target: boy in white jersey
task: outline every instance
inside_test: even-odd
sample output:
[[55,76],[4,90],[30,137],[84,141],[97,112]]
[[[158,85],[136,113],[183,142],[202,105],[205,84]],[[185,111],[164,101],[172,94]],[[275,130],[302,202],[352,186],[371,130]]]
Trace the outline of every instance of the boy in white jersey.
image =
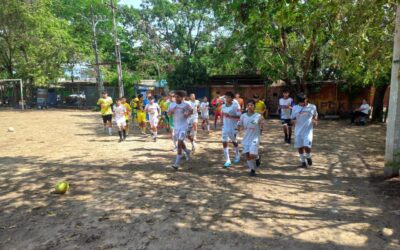
[[228,141],[230,140],[234,146],[235,152],[235,156],[234,163],[238,163],[240,161],[240,157],[237,139],[236,140],[237,125],[241,115],[241,110],[240,105],[236,102],[234,102],[234,94],[231,92],[227,92],[225,95],[225,103],[222,107],[221,111],[222,111],[223,120],[222,131],[222,140],[224,155],[226,161],[224,165],[225,168],[229,168],[231,166],[231,162],[229,154]]
[[255,100],[250,100],[247,105],[247,113],[241,115],[240,120],[238,124],[238,128],[239,132],[243,127],[244,133],[242,142],[243,146],[243,152],[246,156],[247,164],[250,170],[250,176],[255,176],[256,172],[255,173],[256,167],[260,166],[260,160],[258,152],[259,150],[260,136],[262,132],[263,128],[263,123],[264,119],[262,118],[261,114],[255,112]]
[[207,97],[204,97],[203,100],[200,105],[200,110],[202,121],[202,128],[204,131],[206,127],[207,129],[208,134],[210,132],[209,115],[209,103]]
[[195,142],[197,138],[198,122],[198,115],[200,103],[199,101],[195,99],[195,95],[194,93],[190,94],[190,95],[188,103],[189,103],[193,110],[193,114],[188,118],[189,128],[188,134],[188,138],[190,141],[192,145],[192,152],[196,151],[195,150]]
[[148,103],[145,107],[145,111],[148,113],[149,117],[149,121],[152,133],[153,141],[156,141],[157,137],[157,128],[161,113],[161,109],[159,105],[155,102],[155,100],[153,96],[150,96],[149,99],[149,105]]
[[171,104],[168,109],[168,115],[172,115],[173,117],[175,133],[175,137],[178,142],[178,148],[177,153],[176,160],[172,167],[178,169],[184,151],[187,160],[189,160],[190,150],[187,149],[184,141],[186,137],[186,134],[188,130],[188,118],[193,114],[193,110],[191,106],[188,102],[184,101],[184,97],[186,96],[186,91],[176,91],[175,96],[176,102],[172,103]]
[[284,142],[290,144],[291,142],[292,128],[291,117],[291,113],[293,104],[293,100],[289,95],[289,91],[285,89],[283,92],[283,97],[279,99],[279,107],[278,111],[280,114],[280,118],[283,126],[283,130],[285,137]]
[[313,136],[313,127],[317,125],[318,119],[318,115],[316,106],[312,104],[308,103],[308,97],[304,94],[299,94],[298,99],[299,104],[293,107],[291,116],[293,122],[295,126],[295,143],[294,141],[295,146],[298,150],[300,157],[301,163],[301,167],[305,168],[312,165],[311,151]]
[[122,99],[116,99],[116,105],[114,105],[113,110],[114,115],[116,123],[118,127],[118,131],[119,137],[120,137],[119,142],[121,142],[126,139],[126,119],[125,117],[127,113],[127,111],[124,105],[122,105],[121,100]]

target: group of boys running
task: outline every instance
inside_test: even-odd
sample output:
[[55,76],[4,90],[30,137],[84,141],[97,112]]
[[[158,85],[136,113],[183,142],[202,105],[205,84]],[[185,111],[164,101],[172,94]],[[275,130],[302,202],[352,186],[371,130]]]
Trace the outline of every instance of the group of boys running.
[[[238,133],[243,130],[242,147],[242,152],[245,156],[247,165],[250,170],[250,176],[256,176],[256,168],[261,165],[261,158],[259,152],[260,139],[264,125],[264,118],[267,111],[264,104],[257,95],[245,105],[243,99],[231,92],[227,92],[222,97],[218,92],[216,98],[212,99],[211,106],[206,96],[200,103],[196,98],[194,94],[186,95],[186,91],[176,91],[168,96],[164,95],[157,103],[151,94],[145,100],[143,95],[133,98],[130,106],[124,97],[116,99],[116,103],[111,110],[113,102],[105,91],[97,103],[101,108],[105,130],[111,135],[111,122],[113,113],[119,132],[119,142],[124,141],[128,133],[130,117],[135,118],[140,128],[142,134],[146,134],[146,123],[150,124],[153,141],[157,141],[157,130],[160,119],[166,129],[171,132],[174,149],[177,153],[173,168],[179,169],[182,158],[190,161],[190,156],[196,149],[196,145],[199,117],[199,113],[202,120],[202,128],[209,133],[210,129],[210,107],[214,107],[215,118],[214,123],[215,130],[217,126],[218,117],[222,117],[222,143],[225,161],[223,168],[229,168],[232,164],[229,152],[228,142],[232,143],[235,155],[233,161],[234,165],[240,162],[239,142],[237,138]],[[294,101],[289,95],[289,91],[285,90],[282,98],[279,99],[279,113],[283,127],[285,143],[291,144],[292,132],[292,126],[295,126],[294,139],[294,145],[298,150],[301,163],[300,167],[305,168],[312,165],[311,152],[313,137],[313,128],[317,123],[318,115],[316,106],[309,103],[306,95],[298,94],[298,104],[294,105]],[[185,140],[189,140],[191,144],[191,151],[187,148]]]

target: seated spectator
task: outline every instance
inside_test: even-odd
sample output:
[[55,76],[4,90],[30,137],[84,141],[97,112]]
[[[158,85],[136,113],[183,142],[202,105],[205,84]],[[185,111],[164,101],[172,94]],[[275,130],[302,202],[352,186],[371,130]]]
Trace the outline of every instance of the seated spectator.
[[352,113],[351,122],[353,124],[357,118],[363,118],[368,116],[371,109],[366,99],[363,99],[362,105]]

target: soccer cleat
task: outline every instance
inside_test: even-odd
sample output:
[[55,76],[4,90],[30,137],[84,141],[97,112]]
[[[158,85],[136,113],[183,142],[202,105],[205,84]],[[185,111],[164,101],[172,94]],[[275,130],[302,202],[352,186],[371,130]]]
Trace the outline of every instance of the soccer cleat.
[[230,161],[227,161],[226,163],[225,161],[224,168],[229,168],[231,166],[231,162]]
[[251,169],[250,174],[250,176],[254,177],[256,174],[255,170],[253,169]]
[[310,157],[311,158],[307,158],[307,162],[308,166],[312,166],[313,162],[312,163],[312,158]]
[[307,163],[306,162],[302,162],[300,166],[298,167],[303,168],[307,168]]
[[173,169],[177,170],[179,167],[179,165],[177,164],[173,164],[172,167]]
[[157,138],[155,137],[153,137],[153,141],[156,142],[157,140]]
[[118,142],[121,143],[123,140],[121,137]]
[[256,167],[260,167],[261,163],[261,157],[260,154],[256,160]]
[[236,156],[234,160],[234,163],[237,164],[240,162],[240,156]]

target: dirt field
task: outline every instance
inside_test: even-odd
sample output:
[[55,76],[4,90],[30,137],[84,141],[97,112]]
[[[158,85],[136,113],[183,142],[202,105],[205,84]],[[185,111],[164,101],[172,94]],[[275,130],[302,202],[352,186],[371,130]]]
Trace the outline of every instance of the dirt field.
[[[34,111],[20,112],[0,110],[0,249],[247,249],[400,249],[400,196],[396,190],[398,181],[383,182],[369,176],[382,172],[385,129],[383,125],[370,125],[366,127],[353,127],[344,122],[332,121],[321,121],[315,135],[314,159],[315,165],[309,169],[297,169],[298,159],[293,147],[284,145],[279,122],[275,120],[268,121],[263,139],[263,163],[256,178],[249,177],[244,162],[228,170],[222,168],[223,158],[219,132],[213,132],[208,136],[199,132],[199,148],[191,161],[184,164],[180,170],[175,171],[170,167],[175,157],[168,134],[162,133],[157,143],[138,135],[131,135],[124,143],[117,143],[118,137],[105,135],[98,114],[90,111]],[[72,189],[65,196],[52,194],[53,186],[59,180],[68,180]],[[15,127],[15,132],[6,132],[9,126]]]

